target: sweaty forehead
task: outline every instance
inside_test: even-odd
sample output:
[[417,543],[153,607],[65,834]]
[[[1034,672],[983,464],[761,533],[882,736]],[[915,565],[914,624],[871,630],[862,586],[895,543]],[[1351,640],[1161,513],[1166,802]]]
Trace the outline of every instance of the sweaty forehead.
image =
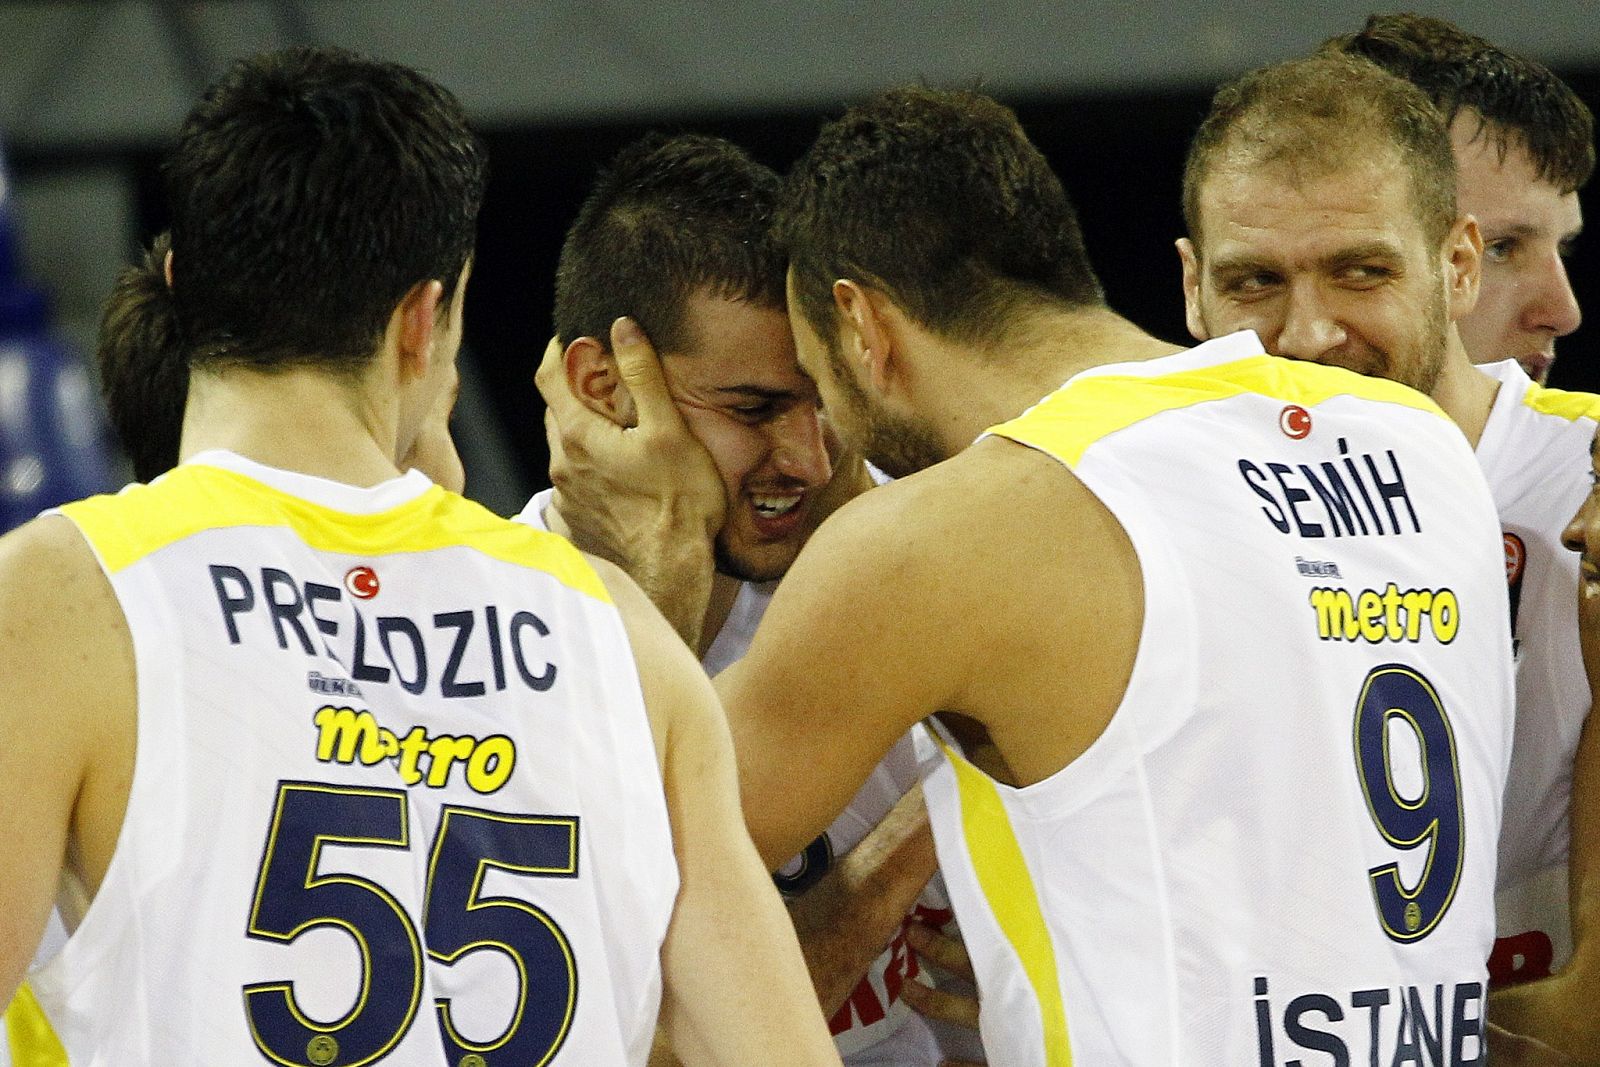
[[783,396],[813,393],[812,381],[800,370],[787,315],[783,310],[741,302],[712,299],[690,307],[688,341],[684,351],[664,353],[663,365],[669,385],[707,399],[723,394],[734,394]]
[[1397,250],[1421,236],[1421,226],[1410,191],[1407,173],[1395,162],[1354,157],[1333,168],[1305,168],[1286,161],[1265,162],[1240,155],[1213,169],[1200,189],[1199,204],[1206,257],[1224,253],[1228,247],[1272,247],[1284,252],[1301,246],[1320,249],[1330,244],[1392,244]]

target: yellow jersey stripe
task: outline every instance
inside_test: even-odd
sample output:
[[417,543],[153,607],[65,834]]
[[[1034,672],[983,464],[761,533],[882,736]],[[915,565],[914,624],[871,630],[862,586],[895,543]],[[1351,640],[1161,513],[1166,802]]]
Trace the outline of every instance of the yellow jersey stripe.
[[374,558],[463,546],[503,562],[548,573],[566,586],[608,604],[612,600],[597,573],[570,543],[556,535],[495,516],[478,505],[433,486],[397,507],[369,514],[355,514],[324,507],[228,469],[197,464],[179,467],[155,484],[131,486],[116,495],[93,497],[60,508],[82,531],[112,575],[165,547],[210,529],[241,527],[288,528],[314,550]]
[[1589,393],[1546,388],[1532,383],[1523,397],[1523,403],[1537,412],[1573,421],[1584,418],[1600,421],[1600,395]]
[[945,754],[955,772],[960,800],[963,835],[980,888],[1002,932],[1020,960],[1039,1006],[1047,1067],[1070,1067],[1073,1063],[1065,1010],[1053,946],[1027,865],[994,782],[941,740]]
[[25,982],[19,988],[3,1015],[13,1067],[71,1067],[63,1045],[44,1013],[30,987]]
[[1094,443],[1111,434],[1163,412],[1252,393],[1310,408],[1338,396],[1352,396],[1394,403],[1446,417],[1431,399],[1399,383],[1305,362],[1261,355],[1226,363],[1153,376],[1127,375],[1096,375],[1073,381],[1016,419],[989,429],[989,433],[1046,449],[1072,466]]

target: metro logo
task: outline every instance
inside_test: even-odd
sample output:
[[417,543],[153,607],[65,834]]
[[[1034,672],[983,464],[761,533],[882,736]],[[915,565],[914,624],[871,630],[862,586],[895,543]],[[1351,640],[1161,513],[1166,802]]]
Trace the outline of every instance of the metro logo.
[[1424,623],[1431,637],[1448,645],[1458,633],[1460,610],[1456,595],[1448,587],[1437,590],[1415,589],[1402,592],[1392,581],[1382,592],[1370,589],[1354,594],[1343,588],[1317,587],[1310,592],[1309,603],[1316,613],[1318,637],[1322,640],[1347,641],[1363,640],[1374,644],[1386,642],[1419,642],[1424,634]]
[[379,723],[371,711],[327,705],[319,708],[312,720],[318,732],[316,756],[319,761],[368,766],[395,759],[401,781],[409,787],[424,782],[429,789],[446,787],[454,764],[461,763],[466,784],[478,794],[493,794],[505,785],[517,762],[514,742],[503,734],[479,738],[471,736],[431,735],[420,725],[412,727],[403,737]]

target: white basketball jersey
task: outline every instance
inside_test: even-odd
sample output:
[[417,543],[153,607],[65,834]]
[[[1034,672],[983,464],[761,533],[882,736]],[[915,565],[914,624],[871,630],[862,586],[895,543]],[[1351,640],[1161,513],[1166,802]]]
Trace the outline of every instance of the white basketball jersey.
[[1592,701],[1579,647],[1577,614],[1578,556],[1561,545],[1560,535],[1590,490],[1591,448],[1600,415],[1600,396],[1547,389],[1531,381],[1515,360],[1479,367],[1501,383],[1476,453],[1501,517],[1516,655],[1517,715],[1500,845],[1497,940],[1489,968],[1495,985],[1539,978],[1566,964],[1572,949],[1568,880],[1570,781],[1578,740]]
[[155,482],[61,508],[85,535],[114,587],[132,636],[138,683],[138,748],[131,794],[115,855],[92,907],[59,954],[31,979],[11,1027],[21,1064],[277,1064],[301,1067],[645,1064],[660,998],[659,954],[678,886],[658,762],[624,625],[597,574],[566,541],[498,518],[413,473],[367,490],[271,469],[226,453],[206,453]]
[[[848,1067],[935,1067],[951,1049],[942,1050],[934,1027],[903,1002],[900,995],[905,980],[929,979],[905,940],[904,925],[828,1022],[838,1048]],[[898,801],[918,780],[917,760],[909,734],[896,744],[829,828],[780,870],[775,880],[786,895],[800,894],[821,878],[834,863],[879,824]],[[701,664],[713,676],[745,655],[778,583],[742,582],[726,621],[707,649]],[[953,931],[953,916],[937,875],[909,917]],[[535,495],[515,518],[540,529],[549,529],[544,515],[554,495],[548,488]],[[945,1040],[954,1046],[961,1038],[953,1034]],[[887,477],[874,474],[880,485]]]
[[1088,751],[1051,777],[1020,790],[995,782],[924,731],[918,735],[942,870],[978,975],[988,1062],[1008,1067],[1482,1062],[1487,954],[1494,934],[1495,845],[1511,736],[1512,676],[1498,528],[1487,490],[1462,435],[1426,397],[1393,383],[1266,355],[1248,332],[1153,362],[1102,367],[1080,375],[1016,420],[991,430],[1061,460],[1107,506],[1129,536],[1143,572],[1144,611],[1139,653],[1120,708]]

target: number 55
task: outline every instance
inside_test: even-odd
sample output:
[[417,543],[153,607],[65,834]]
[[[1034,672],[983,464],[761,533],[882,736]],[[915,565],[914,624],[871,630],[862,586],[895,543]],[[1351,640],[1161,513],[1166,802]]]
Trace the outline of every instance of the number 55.
[[[380,1060],[400,1042],[416,1017],[422,986],[422,945],[413,922],[390,892],[374,881],[347,873],[318,873],[323,845],[408,849],[408,798],[404,791],[282,781],[260,869],[247,932],[251,938],[290,943],[308,930],[331,925],[351,935],[361,953],[361,980],[348,1012],[331,1022],[313,1020],[298,1006],[291,981],[262,982],[244,987],[245,1010],[256,1046],[269,1060],[290,1067],[360,1067]],[[560,928],[545,912],[520,899],[480,894],[489,869],[537,877],[577,877],[578,820],[574,817],[508,814],[455,806],[445,808],[431,850],[423,910],[428,957],[448,967],[478,948],[506,953],[517,969],[520,987],[510,1025],[488,1041],[470,1041],[456,1030],[448,997],[436,1000],[441,1036],[451,1063],[482,1067],[489,1052],[511,1064],[546,1064],[565,1040],[576,1005],[577,974],[571,946]]]

